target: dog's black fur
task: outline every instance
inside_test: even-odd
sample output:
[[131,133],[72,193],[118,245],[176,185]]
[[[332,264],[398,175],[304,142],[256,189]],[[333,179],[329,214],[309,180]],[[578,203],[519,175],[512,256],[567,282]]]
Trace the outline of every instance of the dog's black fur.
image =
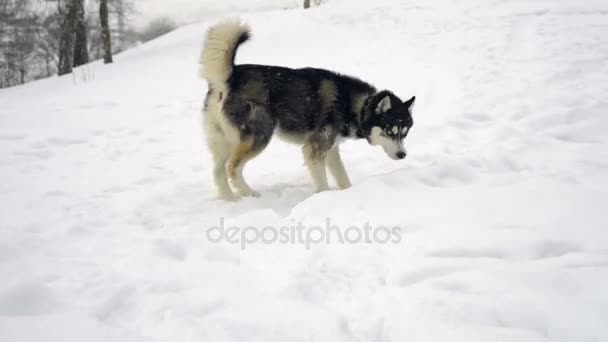
[[[387,135],[393,135],[390,130],[394,125],[411,128],[413,121],[408,109],[414,98],[404,102],[388,90],[378,92],[372,85],[356,78],[339,74],[328,70],[313,68],[294,69],[282,67],[248,64],[236,66],[228,81],[229,91],[224,107],[226,113],[233,123],[241,128],[241,134],[255,137],[261,147],[267,143],[276,127],[286,134],[292,136],[297,136],[328,129],[334,137],[361,138],[368,137],[372,127],[377,126],[387,130]],[[387,96],[391,97],[391,109],[383,115],[375,115],[378,102]],[[355,105],[364,96],[363,106]],[[334,139],[326,143],[333,145]]]

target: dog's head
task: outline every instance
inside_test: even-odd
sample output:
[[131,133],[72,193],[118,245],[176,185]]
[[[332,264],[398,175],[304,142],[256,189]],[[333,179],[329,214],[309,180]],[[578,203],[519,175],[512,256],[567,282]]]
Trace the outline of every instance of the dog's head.
[[382,91],[369,99],[365,107],[367,119],[363,125],[362,130],[363,134],[371,145],[381,146],[389,157],[396,160],[403,159],[407,154],[403,142],[413,125],[411,112],[415,101],[415,96],[404,102],[390,92],[386,91]]

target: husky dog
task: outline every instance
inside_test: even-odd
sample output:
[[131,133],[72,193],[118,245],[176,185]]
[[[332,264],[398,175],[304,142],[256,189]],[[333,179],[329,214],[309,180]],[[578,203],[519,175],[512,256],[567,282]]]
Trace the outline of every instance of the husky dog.
[[229,178],[237,193],[242,196],[259,196],[250,187],[243,177],[243,170],[247,162],[256,156],[266,147],[274,133],[287,140],[302,145],[303,156],[314,183],[315,192],[328,190],[326,167],[331,171],[340,189],[348,188],[351,184],[340,156],[339,144],[344,138],[365,139],[372,145],[380,145],[389,157],[396,160],[406,158],[403,142],[413,124],[411,112],[416,97],[403,101],[388,90],[378,91],[371,85],[358,79],[326,70],[313,68],[293,69],[275,66],[246,64],[235,65],[234,61],[237,48],[250,38],[250,28],[238,21],[227,21],[215,25],[208,30],[201,57],[202,77],[206,79],[209,85],[203,113],[207,141],[214,160],[214,178],[220,197],[231,200],[236,198],[228,183]]

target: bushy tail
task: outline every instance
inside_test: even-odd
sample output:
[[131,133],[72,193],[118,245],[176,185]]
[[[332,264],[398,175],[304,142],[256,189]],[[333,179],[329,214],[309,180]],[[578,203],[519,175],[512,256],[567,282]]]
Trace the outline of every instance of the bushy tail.
[[236,52],[239,46],[250,38],[250,32],[249,27],[238,20],[231,20],[219,23],[213,26],[207,31],[206,38],[200,60],[201,68],[201,76],[207,80],[212,85],[219,86],[223,86],[229,78],[233,71]]

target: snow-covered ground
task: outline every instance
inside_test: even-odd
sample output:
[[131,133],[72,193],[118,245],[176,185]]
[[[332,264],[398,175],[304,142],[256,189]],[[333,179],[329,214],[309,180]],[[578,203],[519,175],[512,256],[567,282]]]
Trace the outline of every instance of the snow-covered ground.
[[210,17],[233,12],[250,12],[266,10],[283,9],[299,8],[303,6],[303,0],[198,0],[132,0],[135,9],[133,17],[136,26],[141,27],[145,26],[150,21],[159,17],[169,17],[175,20],[180,24],[189,23],[202,20]]
[[[241,49],[238,62],[325,67],[358,76],[405,97],[416,94],[415,125],[407,141],[409,157],[397,163],[363,141],[345,143],[342,154],[354,184],[349,190],[313,194],[298,148],[277,140],[245,170],[247,179],[263,197],[228,204],[215,198],[209,157],[201,131],[200,109],[207,85],[197,77],[197,60],[207,22],[192,25],[120,55],[112,66],[93,64],[71,76],[49,79],[0,92],[0,341],[225,341],[608,341],[608,135],[608,4],[605,0],[557,1],[542,0],[378,1],[335,1],[314,10],[271,11],[243,16],[253,29],[254,39]],[[226,226],[324,225],[327,217],[338,227],[369,224],[402,227],[400,244],[316,244],[308,250],[301,244],[251,244],[245,250],[234,244],[209,242],[205,233],[224,218]]]

